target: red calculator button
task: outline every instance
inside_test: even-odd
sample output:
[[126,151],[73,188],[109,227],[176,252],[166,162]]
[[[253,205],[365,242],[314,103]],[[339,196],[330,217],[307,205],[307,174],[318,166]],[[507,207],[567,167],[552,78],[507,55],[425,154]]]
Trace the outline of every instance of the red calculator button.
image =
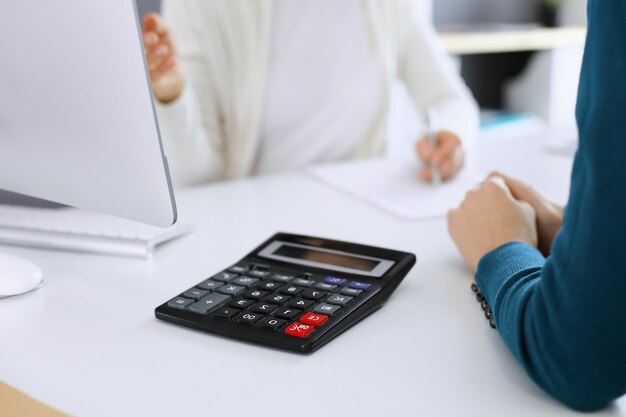
[[294,322],[285,329],[285,333],[289,335],[304,338],[308,336],[314,329],[314,327],[310,325],[304,324],[298,322]]
[[305,324],[309,324],[317,327],[322,325],[328,320],[328,316],[310,312],[306,314],[300,319],[301,322]]

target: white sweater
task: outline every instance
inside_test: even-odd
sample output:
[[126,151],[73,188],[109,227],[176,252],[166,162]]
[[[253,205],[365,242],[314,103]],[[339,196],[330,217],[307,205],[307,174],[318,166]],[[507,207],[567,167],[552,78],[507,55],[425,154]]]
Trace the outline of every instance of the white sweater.
[[[163,7],[164,17],[171,27],[188,84],[177,101],[169,105],[157,107],[163,140],[175,183],[179,185],[187,185],[222,179],[240,178],[252,174],[259,146],[272,31],[273,0],[165,0]],[[475,103],[438,42],[431,24],[421,17],[413,0],[361,0],[367,17],[372,45],[377,54],[383,76],[381,111],[354,157],[364,157],[380,154],[384,146],[387,117],[389,112],[391,85],[398,78],[405,83],[418,108],[435,107],[438,114],[438,127],[455,132],[465,141],[473,140],[478,128],[478,113]]]

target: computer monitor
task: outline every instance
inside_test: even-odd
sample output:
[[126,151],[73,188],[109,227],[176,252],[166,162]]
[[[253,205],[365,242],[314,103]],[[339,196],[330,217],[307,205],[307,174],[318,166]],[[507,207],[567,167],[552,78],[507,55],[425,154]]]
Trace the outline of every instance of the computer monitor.
[[72,206],[114,215],[162,227],[171,226],[176,220],[176,204],[159,133],[144,53],[135,2],[131,0],[20,0],[0,2],[0,145],[0,188]]

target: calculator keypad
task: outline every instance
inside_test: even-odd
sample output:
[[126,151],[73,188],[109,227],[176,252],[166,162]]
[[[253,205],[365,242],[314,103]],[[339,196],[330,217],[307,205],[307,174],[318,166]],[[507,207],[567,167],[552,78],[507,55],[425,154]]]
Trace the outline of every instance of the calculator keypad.
[[204,315],[211,315],[222,320],[255,326],[301,338],[307,337],[318,328],[324,325],[370,288],[370,284],[353,281],[338,277],[320,277],[316,279],[312,274],[294,274],[272,271],[267,266],[257,265],[235,265],[190,289],[167,303],[169,307]]

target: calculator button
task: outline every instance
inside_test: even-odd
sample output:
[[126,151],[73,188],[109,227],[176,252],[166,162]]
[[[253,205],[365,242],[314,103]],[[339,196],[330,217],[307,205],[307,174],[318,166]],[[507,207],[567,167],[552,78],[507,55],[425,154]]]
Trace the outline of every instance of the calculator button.
[[237,274],[243,274],[248,271],[248,267],[239,265],[237,265],[228,269],[228,271]]
[[308,289],[301,294],[303,298],[314,300],[318,301],[325,297],[328,293],[319,291]]
[[341,294],[351,296],[358,296],[363,290],[345,287],[346,288],[342,288],[341,293]]
[[358,281],[354,281],[350,283],[349,287],[351,288],[363,290],[368,290],[366,289],[370,288],[371,284],[367,283],[357,282]]
[[301,310],[289,307],[283,307],[274,313],[275,316],[282,318],[288,319],[292,319],[302,312],[301,311]]
[[266,291],[261,291],[257,289],[251,289],[253,290],[249,290],[244,293],[244,297],[249,298],[255,300],[259,300],[268,294],[268,292]]
[[251,309],[254,312],[262,314],[268,314],[276,309],[278,306],[274,304],[266,303],[259,303],[254,305]]
[[337,288],[337,285],[332,285],[324,282],[320,282],[315,285],[315,288],[326,291],[331,291]]
[[307,337],[310,333],[314,331],[314,326],[306,324],[295,322],[290,325],[285,329],[285,333],[289,335],[303,338]]
[[198,285],[199,288],[206,290],[214,291],[214,290],[223,285],[223,283],[221,282],[216,281],[212,279],[210,279],[205,281]]
[[226,272],[222,272],[212,277],[213,280],[227,283],[231,281],[237,277],[239,275],[232,273]]
[[261,320],[258,324],[259,326],[276,330],[278,330],[284,326],[286,322],[288,321],[269,317]]
[[315,313],[318,313],[328,315],[332,315],[340,309],[341,307],[338,306],[325,303],[318,305],[314,310]]
[[223,307],[215,311],[214,316],[220,318],[229,319],[236,315],[236,314],[240,313],[241,310],[232,307],[226,306],[228,307]]
[[264,278],[268,277],[269,273],[269,271],[263,270],[251,270],[246,273],[246,275],[257,278]]
[[309,300],[305,300],[300,298],[298,298],[291,300],[292,301],[288,304],[292,307],[300,309],[306,309],[310,307],[314,304],[314,302]]
[[280,292],[287,295],[296,295],[303,291],[304,288],[295,286],[285,286],[280,289]]
[[233,280],[232,283],[238,285],[250,288],[252,286],[259,281],[258,279],[244,276],[242,276]]
[[198,300],[210,293],[210,291],[197,289],[194,288],[187,291],[182,295],[185,297],[191,299]]
[[206,314],[214,309],[218,308],[228,300],[230,299],[230,297],[222,294],[212,293],[203,299],[190,306],[189,309],[191,311],[202,314]]
[[328,316],[320,314],[317,314],[310,312],[301,317],[300,322],[306,324],[312,325],[318,327],[322,325],[328,320]]
[[237,299],[230,302],[229,305],[236,308],[244,309],[250,306],[255,303],[255,301],[247,299]]
[[325,301],[328,303],[336,305],[343,306],[353,299],[353,297],[337,294],[333,294]]
[[315,281],[302,278],[296,278],[292,283],[292,284],[305,287],[310,287],[314,285],[315,283]]
[[179,309],[184,309],[193,303],[193,300],[188,299],[181,297],[177,297],[168,302],[168,306],[172,308]]
[[273,291],[281,287],[283,285],[282,284],[275,282],[269,281],[261,284],[257,287],[259,289],[271,291]]
[[286,295],[280,294],[271,294],[265,298],[264,297],[264,301],[266,301],[272,303],[281,305],[282,304],[289,300],[291,297]]
[[271,278],[272,280],[285,283],[286,282],[290,281],[295,278],[294,277],[293,275],[283,274],[273,274]]
[[324,280],[325,283],[333,285],[343,285],[345,284],[347,280],[342,278],[328,277],[327,276]]
[[220,286],[217,290],[218,293],[236,296],[241,294],[242,293],[246,290],[245,287],[243,287],[231,284]]
[[263,317],[261,314],[249,312],[244,312],[235,317],[235,319],[237,322],[249,324],[253,324],[255,323]]

